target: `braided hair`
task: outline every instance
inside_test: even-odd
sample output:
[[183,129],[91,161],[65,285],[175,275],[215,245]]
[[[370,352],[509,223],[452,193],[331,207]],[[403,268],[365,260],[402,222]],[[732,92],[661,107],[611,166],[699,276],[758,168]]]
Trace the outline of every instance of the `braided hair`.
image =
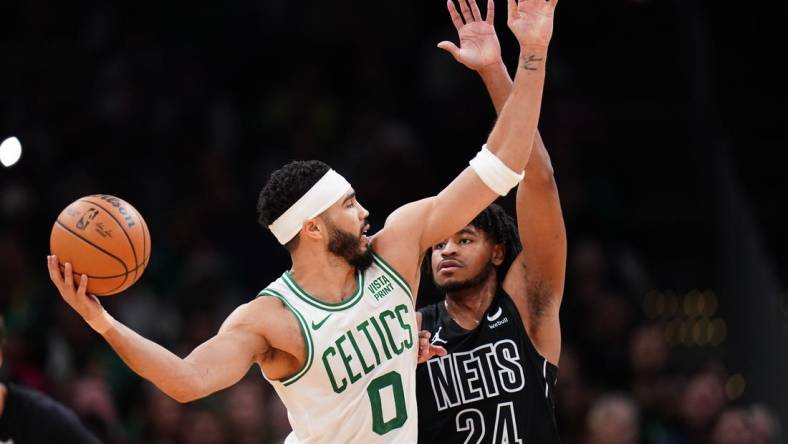
[[[506,212],[500,205],[493,203],[480,213],[470,224],[487,235],[489,240],[494,244],[502,244],[504,248],[504,258],[501,264],[496,267],[497,276],[499,283],[503,280],[516,256],[522,251],[517,225],[515,219]],[[422,275],[433,279],[431,263],[432,248],[430,247],[425,256],[422,262]]]

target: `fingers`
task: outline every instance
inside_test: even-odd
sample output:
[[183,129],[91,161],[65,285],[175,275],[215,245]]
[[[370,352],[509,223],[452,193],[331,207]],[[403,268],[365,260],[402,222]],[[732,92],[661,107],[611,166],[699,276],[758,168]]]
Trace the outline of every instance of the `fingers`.
[[430,333],[426,331],[419,331],[419,340],[418,357],[417,361],[419,364],[427,361],[431,357],[430,353],[430,346],[429,341]]
[[507,10],[508,14],[507,20],[509,21],[513,20],[518,17],[518,13],[517,6],[518,6],[515,0],[507,0],[508,12]]
[[487,7],[487,16],[485,20],[485,21],[491,25],[494,25],[494,15],[495,11],[494,0],[488,0]]
[[74,289],[73,270],[71,263],[67,262],[64,267],[64,283],[63,281],[64,289],[73,293]]
[[441,41],[437,46],[442,49],[450,53],[455,59],[459,61],[459,54],[460,50],[454,43],[447,41]]
[[86,295],[86,291],[88,282],[88,278],[86,274],[81,274],[80,277],[80,281],[79,286],[77,290],[77,294],[79,297],[83,297]]
[[436,355],[442,357],[442,356],[446,356],[448,353],[446,349],[444,347],[440,346],[431,346],[431,354]]
[[465,1],[470,1],[471,9],[474,16],[474,19],[478,21],[481,20],[481,14],[477,4],[477,0],[467,0]]
[[462,14],[462,16],[465,22],[466,23],[474,21],[474,19],[467,2],[467,0],[458,0]]
[[447,5],[448,10],[452,21],[458,33],[464,24],[462,19],[455,6],[453,0],[448,0]]
[[59,268],[57,256],[51,255],[47,257],[47,264],[50,278],[57,288],[59,289],[62,287],[63,279]]

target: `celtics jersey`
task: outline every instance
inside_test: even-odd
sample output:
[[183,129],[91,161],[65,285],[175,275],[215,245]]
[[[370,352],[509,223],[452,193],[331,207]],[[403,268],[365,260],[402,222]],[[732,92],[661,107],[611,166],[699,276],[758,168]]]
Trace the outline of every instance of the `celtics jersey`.
[[353,295],[336,304],[322,302],[299,287],[288,271],[259,293],[259,297],[277,297],[292,311],[301,329],[307,352],[303,367],[287,378],[271,382],[287,409],[292,431],[284,443],[415,443],[417,438],[417,417],[415,387],[415,371],[417,362],[418,334],[411,291],[404,279],[378,256],[374,256],[373,264],[365,271],[357,274],[357,290]]

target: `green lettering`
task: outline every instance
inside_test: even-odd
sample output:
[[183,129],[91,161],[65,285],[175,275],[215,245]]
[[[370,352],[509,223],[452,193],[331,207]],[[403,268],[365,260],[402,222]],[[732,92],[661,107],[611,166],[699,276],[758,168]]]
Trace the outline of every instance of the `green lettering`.
[[337,339],[335,343],[339,351],[339,354],[342,360],[346,370],[350,378],[351,384],[357,382],[362,376],[358,374],[354,374],[349,364],[353,357],[346,355],[344,350],[341,345],[342,341],[343,341],[347,338],[344,335]]
[[342,378],[342,385],[338,387],[332,371],[330,366],[328,362],[328,356],[337,354],[333,347],[328,347],[324,352],[322,356],[322,360],[325,367],[333,390],[338,394],[343,392],[347,386],[347,382],[345,378]]
[[375,356],[377,366],[381,363],[380,358],[376,345],[371,336],[367,328],[369,321],[365,320],[364,322],[357,326],[357,330],[363,331],[366,337]]
[[366,375],[375,367],[373,366],[368,367],[352,333],[352,331],[348,331],[347,336],[357,355],[361,364],[363,370]]
[[411,327],[408,323],[404,321],[402,316],[401,316],[400,312],[408,313],[408,309],[406,305],[400,304],[395,308],[395,312],[397,316],[399,322],[402,328],[408,331],[408,339],[403,342],[404,347],[408,349],[412,348],[413,342],[413,336]]
[[391,311],[387,310],[380,313],[380,321],[386,331],[389,340],[389,344],[394,352],[398,355],[401,354],[404,349],[398,347],[394,340],[392,333],[387,323],[384,318],[389,317],[394,320],[396,316]]
[[382,346],[387,359],[391,359],[391,355],[388,349],[387,343],[382,331],[374,315],[370,320],[378,335],[381,341]]

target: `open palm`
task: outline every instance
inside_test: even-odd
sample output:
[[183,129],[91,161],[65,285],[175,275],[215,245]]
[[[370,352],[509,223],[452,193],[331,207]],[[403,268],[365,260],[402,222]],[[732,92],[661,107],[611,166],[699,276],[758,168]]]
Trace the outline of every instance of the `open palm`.
[[453,23],[457,30],[460,42],[459,49],[453,42],[443,41],[437,46],[447,51],[459,62],[471,69],[478,71],[487,66],[497,63],[501,58],[501,48],[493,25],[494,15],[494,5],[493,0],[488,0],[487,17],[483,20],[475,0],[458,0],[461,10],[460,14],[454,5],[453,0],[448,0],[447,7]]
[[537,46],[547,48],[552,35],[554,11],[558,0],[508,0],[508,25],[510,29],[516,37],[521,46]]

